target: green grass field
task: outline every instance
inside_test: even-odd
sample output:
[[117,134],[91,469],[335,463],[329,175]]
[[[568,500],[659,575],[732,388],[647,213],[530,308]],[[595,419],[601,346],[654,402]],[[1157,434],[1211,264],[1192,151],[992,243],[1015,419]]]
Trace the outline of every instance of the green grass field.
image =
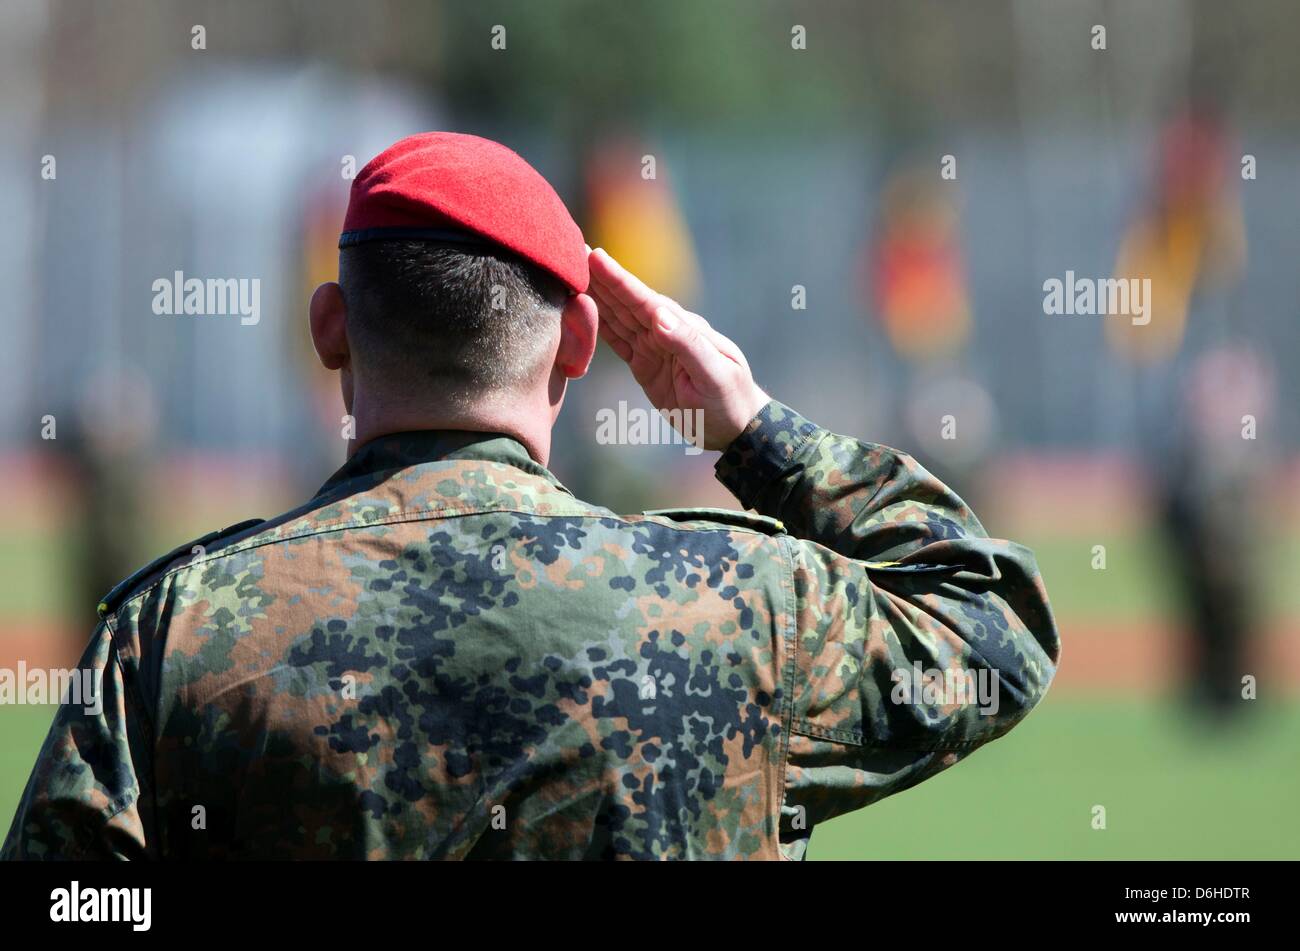
[[[819,859],[1300,859],[1300,704],[1259,708],[1235,728],[1219,730],[1172,703],[1072,698],[1057,700],[1050,695],[1041,707],[1010,734],[928,782],[857,813],[842,817],[815,830],[808,857]],[[1092,829],[1093,806],[1106,808],[1106,829]]]

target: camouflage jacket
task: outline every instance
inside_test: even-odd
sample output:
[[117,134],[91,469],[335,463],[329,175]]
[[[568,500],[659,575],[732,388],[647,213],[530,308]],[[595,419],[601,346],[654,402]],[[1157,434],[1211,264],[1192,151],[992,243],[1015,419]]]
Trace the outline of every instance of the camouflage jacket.
[[904,453],[826,432],[778,402],[770,403],[717,461],[717,476],[753,514],[701,509],[622,516],[576,499],[514,439],[480,432],[414,432],[383,437],[361,447],[308,504],[293,512],[189,545],[117,586],[81,663],[102,673],[102,710],[64,704],[56,715],[3,847],[3,857],[332,858],[799,858],[815,825],[921,782],[1012,728],[1044,694],[1055,671],[1059,641],[1032,554],[1016,544],[990,539],[963,502]]

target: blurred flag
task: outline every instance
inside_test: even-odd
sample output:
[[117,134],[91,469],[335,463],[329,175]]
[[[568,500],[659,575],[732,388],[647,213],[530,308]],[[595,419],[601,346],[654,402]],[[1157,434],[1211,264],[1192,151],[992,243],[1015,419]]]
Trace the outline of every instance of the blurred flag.
[[1209,112],[1191,111],[1169,123],[1160,137],[1154,191],[1129,228],[1121,244],[1115,269],[1116,278],[1151,279],[1150,323],[1139,325],[1121,319],[1105,323],[1109,342],[1116,351],[1138,362],[1157,362],[1175,355],[1184,337],[1191,297],[1198,288],[1211,288],[1235,282],[1243,273],[1246,257],[1244,219],[1232,164],[1237,153],[1220,121]]
[[868,280],[864,290],[892,345],[904,358],[923,363],[960,352],[970,333],[971,315],[959,238],[959,213],[945,185],[934,180],[934,173],[908,168],[892,175],[883,193],[882,209],[875,236],[867,252],[866,272]]
[[588,220],[585,230],[590,245],[603,248],[650,286],[677,300],[689,300],[699,283],[694,245],[662,158],[664,153],[645,147],[630,139],[615,139],[596,147],[587,166],[587,198]]

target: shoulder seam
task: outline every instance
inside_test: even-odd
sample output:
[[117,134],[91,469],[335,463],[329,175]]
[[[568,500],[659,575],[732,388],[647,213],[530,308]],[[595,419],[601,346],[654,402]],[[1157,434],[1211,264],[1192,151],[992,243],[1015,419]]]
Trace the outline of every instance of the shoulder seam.
[[[666,520],[674,525],[690,531],[739,531],[771,537],[787,533],[784,523],[778,519],[758,513],[714,508],[654,509],[639,513],[637,517]],[[702,526],[690,526],[689,522],[704,522],[709,524]]]

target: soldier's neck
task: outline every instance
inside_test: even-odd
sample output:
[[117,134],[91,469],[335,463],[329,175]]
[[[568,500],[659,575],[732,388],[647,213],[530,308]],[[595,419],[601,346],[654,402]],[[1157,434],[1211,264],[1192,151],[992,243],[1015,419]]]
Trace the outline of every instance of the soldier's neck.
[[448,430],[504,434],[513,437],[523,445],[532,459],[544,466],[548,465],[553,417],[545,392],[538,397],[518,394],[469,406],[423,404],[406,399],[385,399],[358,392],[354,398],[352,412],[355,423],[355,439],[350,441],[349,455],[373,439],[393,433],[428,430]]

